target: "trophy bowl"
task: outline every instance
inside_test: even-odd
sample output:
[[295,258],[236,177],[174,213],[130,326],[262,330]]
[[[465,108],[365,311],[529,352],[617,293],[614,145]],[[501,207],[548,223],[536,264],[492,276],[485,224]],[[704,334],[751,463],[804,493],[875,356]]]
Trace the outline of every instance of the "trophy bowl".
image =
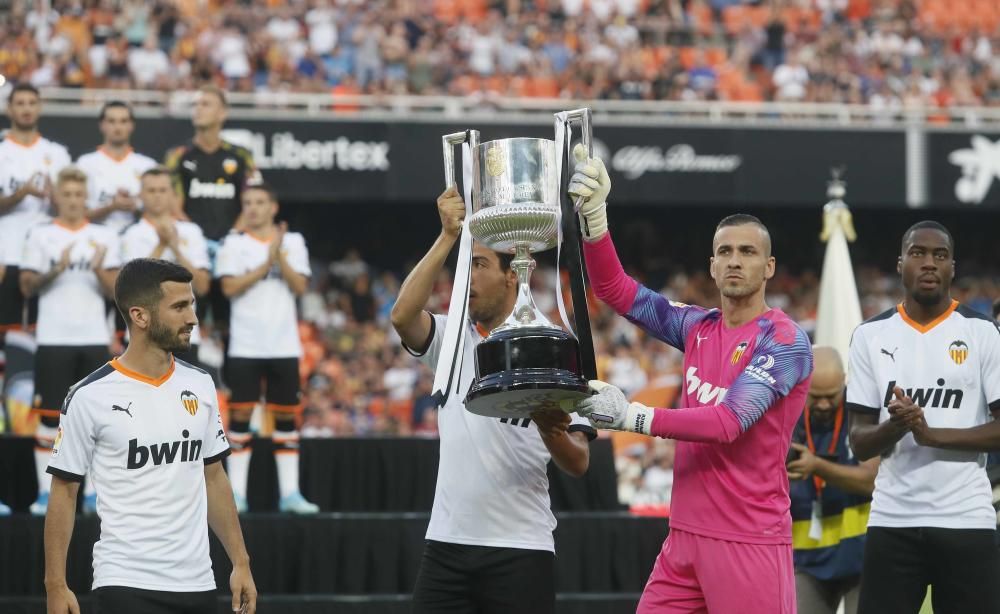
[[479,144],[475,153],[479,161],[476,179],[478,202],[474,202],[474,211],[469,220],[469,231],[478,241],[496,251],[514,253],[519,244],[523,245],[531,252],[543,251],[557,246],[560,203],[555,144],[553,140],[530,138],[509,138]]

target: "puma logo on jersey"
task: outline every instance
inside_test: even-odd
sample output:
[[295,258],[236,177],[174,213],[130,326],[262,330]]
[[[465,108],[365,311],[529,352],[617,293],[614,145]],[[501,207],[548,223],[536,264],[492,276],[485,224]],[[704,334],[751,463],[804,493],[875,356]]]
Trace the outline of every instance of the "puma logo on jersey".
[[153,444],[147,446],[139,445],[136,438],[129,440],[127,463],[127,469],[141,469],[151,460],[155,466],[177,462],[193,462],[199,460],[202,447],[202,440],[198,439],[192,440],[188,439],[189,431],[185,429],[182,433],[183,440]]
[[123,408],[117,405],[112,405],[112,411],[119,411],[128,414],[130,418],[134,416],[130,413],[130,409],[132,402],[129,402],[127,407]]
[[182,166],[189,171],[194,172],[197,170],[197,164],[195,161],[187,160],[182,162]]
[[701,403],[705,404],[722,403],[729,389],[713,385],[709,382],[704,382],[697,376],[697,367],[692,366],[688,370],[685,376],[688,395],[694,395]]
[[702,337],[700,334],[696,333],[696,339],[697,345],[700,349],[701,342],[708,339],[708,336]]
[[892,352],[890,352],[883,348],[881,348],[881,354],[887,355],[891,358],[893,362],[895,362],[894,355],[898,350],[897,346]]
[[[955,388],[944,388],[946,381],[940,377],[936,382],[939,388],[903,388],[905,395],[911,398],[916,405],[924,409],[933,408],[945,409],[950,408],[958,409],[961,405],[964,395],[963,390]],[[898,383],[894,380],[889,382],[886,388],[883,406],[887,407],[894,396],[893,391]]]
[[218,183],[208,182],[203,182],[193,178],[188,191],[188,198],[195,198],[232,199],[236,197],[236,187],[234,184],[225,182]]

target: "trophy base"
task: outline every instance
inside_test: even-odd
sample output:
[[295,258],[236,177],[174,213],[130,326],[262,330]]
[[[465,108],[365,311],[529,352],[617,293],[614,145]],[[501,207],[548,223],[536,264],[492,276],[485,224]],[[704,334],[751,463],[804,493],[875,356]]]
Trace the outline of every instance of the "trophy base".
[[534,411],[552,409],[568,411],[560,406],[560,401],[575,401],[591,395],[590,387],[581,372],[578,341],[567,332],[557,328],[543,327],[519,327],[494,331],[476,347],[476,378],[465,400],[467,410],[478,415],[500,418],[527,418]]

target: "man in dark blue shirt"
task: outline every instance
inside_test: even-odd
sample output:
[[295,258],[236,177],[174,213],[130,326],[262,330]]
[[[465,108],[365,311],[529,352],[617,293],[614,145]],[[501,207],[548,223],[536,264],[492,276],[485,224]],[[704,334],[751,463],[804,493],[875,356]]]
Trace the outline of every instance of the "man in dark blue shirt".
[[814,347],[814,372],[804,412],[795,429],[787,467],[790,484],[791,511],[793,522],[793,541],[798,611],[810,614],[835,614],[842,599],[845,603],[845,614],[854,614],[857,609],[865,536],[875,478],[878,468],[878,458],[859,464],[848,447],[848,431],[843,404],[845,376],[842,360],[836,350],[829,347]]

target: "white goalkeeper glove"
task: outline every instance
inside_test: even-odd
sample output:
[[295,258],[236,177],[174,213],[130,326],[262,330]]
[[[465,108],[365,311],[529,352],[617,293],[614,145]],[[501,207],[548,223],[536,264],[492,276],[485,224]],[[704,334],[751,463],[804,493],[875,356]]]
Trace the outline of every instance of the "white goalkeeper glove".
[[634,432],[649,435],[651,430],[654,409],[635,402],[630,403],[621,390],[614,386],[599,380],[590,380],[589,385],[597,394],[584,399],[577,404],[575,410],[578,414],[587,418],[595,428],[602,429]]
[[588,158],[586,149],[581,143],[574,146],[573,153],[577,163],[569,184],[568,192],[572,195],[583,197],[584,200],[579,210],[581,227],[585,239],[589,241],[595,241],[607,234],[608,226],[606,208],[606,201],[611,188],[611,183],[603,161],[599,158]]

